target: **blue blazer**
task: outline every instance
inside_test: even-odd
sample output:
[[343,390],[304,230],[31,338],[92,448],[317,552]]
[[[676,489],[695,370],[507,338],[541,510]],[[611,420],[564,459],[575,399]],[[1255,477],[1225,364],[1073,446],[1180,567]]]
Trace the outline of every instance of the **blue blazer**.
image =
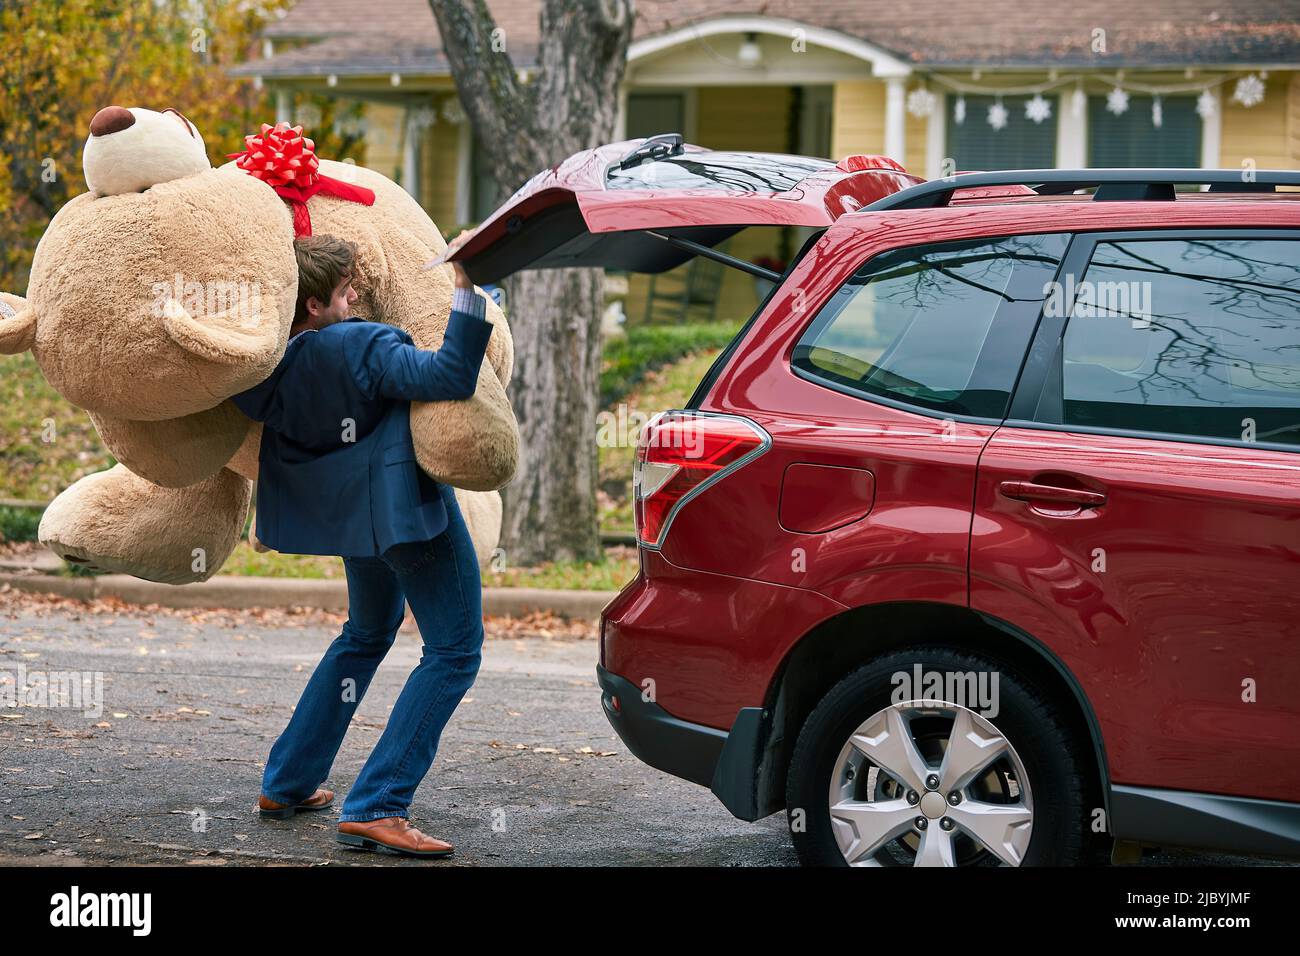
[[427,540],[441,533],[448,525],[442,486],[430,479],[417,464],[409,426],[410,401],[465,400],[473,395],[492,328],[491,322],[453,309],[441,348],[433,352],[416,348],[408,334],[391,326],[356,318],[293,336],[271,377],[231,399],[247,416],[264,424],[260,447],[255,534],[270,548],[285,553],[361,556],[375,556],[396,543]]

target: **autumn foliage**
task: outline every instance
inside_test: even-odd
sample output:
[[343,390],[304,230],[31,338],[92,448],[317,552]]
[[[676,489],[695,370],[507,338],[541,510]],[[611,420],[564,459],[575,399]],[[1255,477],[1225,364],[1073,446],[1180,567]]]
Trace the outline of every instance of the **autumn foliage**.
[[[65,202],[86,189],[79,160],[91,117],[104,105],[179,108],[202,131],[213,165],[224,163],[226,154],[242,147],[244,135],[275,119],[271,98],[248,79],[229,77],[226,68],[258,56],[260,30],[293,0],[0,0],[0,289],[23,294],[33,252],[50,219]],[[329,135],[310,130],[324,150],[332,148]]]

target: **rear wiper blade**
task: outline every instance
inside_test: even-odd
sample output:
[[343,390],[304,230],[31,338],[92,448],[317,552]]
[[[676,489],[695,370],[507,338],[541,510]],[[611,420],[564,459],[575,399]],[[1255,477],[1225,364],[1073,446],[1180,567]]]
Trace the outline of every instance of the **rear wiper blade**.
[[655,161],[684,152],[683,138],[680,133],[666,133],[650,137],[627,154],[616,164],[616,168],[623,170],[635,167],[646,161]]

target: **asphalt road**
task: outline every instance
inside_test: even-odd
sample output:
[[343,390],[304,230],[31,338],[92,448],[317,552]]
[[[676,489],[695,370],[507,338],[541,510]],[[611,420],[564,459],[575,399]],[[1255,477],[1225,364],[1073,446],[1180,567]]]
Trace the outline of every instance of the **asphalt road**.
[[[706,790],[650,769],[629,755],[602,715],[595,678],[596,645],[592,629],[490,620],[481,675],[444,733],[436,763],[416,794],[410,819],[424,831],[457,844],[455,857],[434,863],[343,849],[333,841],[337,812],[419,653],[419,637],[409,619],[355,716],[328,783],[338,793],[333,809],[284,821],[261,821],[253,808],[266,755],[341,618],[316,611],[303,615],[147,610],[0,594],[0,681],[21,663],[30,670],[103,672],[103,714],[92,717],[70,707],[37,709],[0,706],[0,864],[46,865],[179,863],[199,866],[287,864],[438,866],[451,865],[785,866],[796,863],[781,813],[752,825],[733,819]],[[1143,862],[1258,864],[1262,861],[1206,854],[1160,853]]]

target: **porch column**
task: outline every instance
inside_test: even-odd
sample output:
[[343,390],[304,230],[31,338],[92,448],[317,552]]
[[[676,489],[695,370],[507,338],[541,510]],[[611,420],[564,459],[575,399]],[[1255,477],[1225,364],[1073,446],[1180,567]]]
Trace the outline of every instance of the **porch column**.
[[884,137],[884,154],[901,164],[905,163],[906,135],[905,94],[905,77],[889,77],[886,81],[886,91]]
[[1081,169],[1087,167],[1088,110],[1085,99],[1083,108],[1076,117],[1073,105],[1073,96],[1071,92],[1066,92],[1057,97],[1056,110],[1058,119],[1056,153],[1056,168]]
[[1222,128],[1222,120],[1223,102],[1221,89],[1216,87],[1213,92],[1216,101],[1214,110],[1209,117],[1203,120],[1202,133],[1202,150],[1200,162],[1202,168],[1212,169],[1219,168],[1221,164]]
[[418,142],[419,132],[413,121],[413,111],[409,107],[404,111],[403,120],[402,186],[414,199],[419,200],[418,176]]
[[282,87],[276,90],[275,105],[276,122],[293,122],[292,109],[292,96],[288,89]]

